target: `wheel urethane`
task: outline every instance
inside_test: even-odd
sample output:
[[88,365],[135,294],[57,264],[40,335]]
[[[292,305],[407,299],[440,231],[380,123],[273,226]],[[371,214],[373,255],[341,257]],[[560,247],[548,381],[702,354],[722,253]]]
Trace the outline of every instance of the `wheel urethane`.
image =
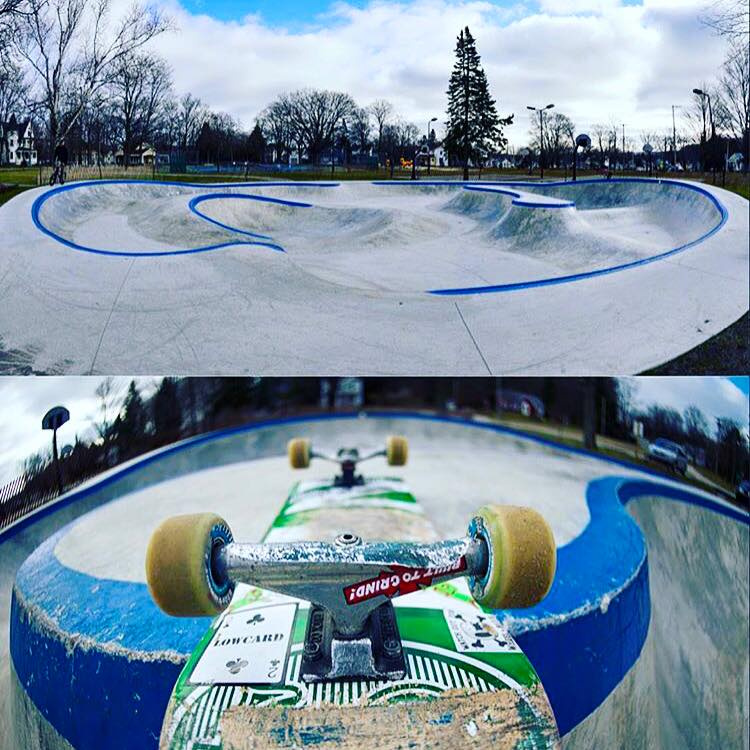
[[146,573],[149,590],[155,602],[165,613],[175,616],[199,616],[214,615],[226,608],[230,602],[235,586],[217,571],[213,564],[215,549],[232,541],[232,534],[225,521],[216,514],[204,513],[177,516],[167,519],[154,531],[149,542],[146,558]]
[[401,436],[389,436],[386,440],[386,453],[388,466],[403,466],[407,463],[408,457],[408,443],[406,438]]
[[299,438],[295,438],[289,441],[287,448],[288,456],[291,467],[295,469],[301,469],[309,467],[310,459],[311,443],[309,439]]
[[488,554],[488,564],[484,577],[471,579],[472,594],[480,606],[490,609],[526,608],[537,604],[547,595],[554,579],[556,564],[556,546],[551,529],[542,516],[533,509],[510,506],[492,505],[483,507],[471,523],[469,533],[485,541]]

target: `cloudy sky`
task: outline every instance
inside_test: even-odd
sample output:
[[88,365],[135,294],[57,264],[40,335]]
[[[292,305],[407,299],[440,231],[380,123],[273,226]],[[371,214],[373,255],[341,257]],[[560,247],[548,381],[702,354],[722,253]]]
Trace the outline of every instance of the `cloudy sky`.
[[398,111],[421,126],[434,116],[444,119],[446,89],[458,30],[469,24],[476,39],[501,114],[516,113],[516,123],[507,133],[514,145],[526,143],[531,114],[525,107],[553,103],[584,131],[597,122],[626,124],[626,136],[641,146],[642,133],[671,131],[671,105],[689,105],[691,89],[711,80],[723,60],[725,43],[698,21],[710,0],[489,0],[349,0],[155,0],[173,19],[177,30],[156,40],[153,46],[171,62],[178,92],[191,91],[215,109],[230,112],[249,127],[260,110],[281,91],[310,86],[349,91],[362,106],[380,97],[393,101]]
[[[94,393],[103,379],[95,377],[23,377],[0,377],[0,487],[19,474],[23,460],[36,451],[50,449],[52,433],[41,431],[41,419],[51,406],[64,405],[70,410],[71,421],[59,430],[59,444],[74,443],[76,435],[86,438],[94,438],[93,423],[100,418],[98,399]],[[629,378],[635,388],[633,394],[636,405],[645,407],[653,403],[670,406],[682,412],[687,406],[697,405],[709,419],[721,416],[732,418],[748,429],[750,378],[678,377],[661,377],[657,378]],[[154,378],[139,378],[138,385],[143,392],[152,393],[158,380]],[[130,378],[115,378],[116,390],[123,394],[130,382]]]

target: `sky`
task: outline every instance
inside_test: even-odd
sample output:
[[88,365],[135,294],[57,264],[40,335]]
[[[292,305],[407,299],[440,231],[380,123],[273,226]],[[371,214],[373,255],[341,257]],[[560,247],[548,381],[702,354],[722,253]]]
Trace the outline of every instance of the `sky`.
[[[347,2],[321,0],[151,0],[171,16],[176,30],[158,38],[151,45],[171,63],[178,93],[192,92],[214,109],[231,113],[248,129],[257,115],[278,93],[303,87],[320,87],[347,91],[363,106],[381,97],[391,100],[402,115],[421,126],[435,115],[443,122],[456,34],[467,24],[473,31],[501,115],[515,113],[517,122],[506,131],[514,146],[526,143],[532,115],[525,107],[554,103],[557,110],[569,115],[582,133],[598,122],[625,124],[627,138],[639,147],[646,132],[671,132],[671,105],[689,105],[692,89],[709,81],[722,63],[726,45],[698,20],[710,0],[506,0],[351,0]],[[114,0],[125,7],[131,0]]]
[[[6,377],[0,378],[0,487],[20,474],[24,459],[38,450],[48,450],[51,445],[51,433],[41,430],[42,417],[51,406],[62,405],[70,410],[71,420],[58,431],[59,447],[74,443],[76,435],[84,439],[93,439],[95,435],[93,424],[100,417],[98,397],[94,394],[103,377]],[[656,403],[673,407],[682,413],[689,405],[697,405],[710,420],[720,416],[736,419],[748,432],[750,378],[699,377],[628,378],[633,385],[633,395],[636,406],[647,408],[649,404]],[[148,394],[153,392],[158,381],[154,378],[136,378],[139,389]],[[131,378],[114,378],[115,389],[123,395]]]

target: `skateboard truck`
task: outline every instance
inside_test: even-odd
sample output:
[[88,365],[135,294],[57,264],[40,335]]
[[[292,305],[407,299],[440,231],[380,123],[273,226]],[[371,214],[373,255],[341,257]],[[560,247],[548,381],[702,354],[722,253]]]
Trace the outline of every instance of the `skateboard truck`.
[[488,555],[486,543],[478,537],[427,544],[383,542],[364,542],[354,534],[341,534],[333,543],[307,542],[288,544],[240,544],[230,541],[213,546],[209,571],[218,592],[239,581],[311,602],[303,650],[301,676],[307,682],[345,678],[398,679],[405,677],[407,669],[394,609],[391,599],[458,575],[480,578],[486,574]]
[[[350,532],[339,535],[333,542],[303,541],[292,543],[246,544],[235,542],[226,521],[211,513],[176,516],[163,522],[151,536],[146,557],[147,580],[151,595],[165,613],[177,616],[200,616],[216,614],[229,606],[238,581],[311,602],[303,650],[301,677],[308,682],[347,678],[398,679],[405,677],[407,668],[392,600],[447,579],[466,576],[476,603],[487,609],[531,607],[545,597],[554,579],[556,556],[555,540],[546,522],[537,512],[527,508],[490,505],[480,509],[469,525],[465,538],[428,543],[365,541]],[[289,457],[301,467],[310,460],[309,442],[292,440]],[[388,460],[393,466],[406,463],[406,447],[388,443]]]
[[334,478],[334,486],[348,488],[364,484],[364,478],[356,473],[357,466],[363,462],[378,457],[385,457],[390,466],[402,466],[406,463],[408,454],[408,447],[406,439],[400,436],[389,436],[384,449],[374,451],[362,455],[357,448],[343,448],[338,450],[334,457],[312,449],[311,441],[301,438],[292,439],[288,446],[288,453],[290,462],[293,468],[307,468],[312,459],[319,459],[340,465],[341,473]]

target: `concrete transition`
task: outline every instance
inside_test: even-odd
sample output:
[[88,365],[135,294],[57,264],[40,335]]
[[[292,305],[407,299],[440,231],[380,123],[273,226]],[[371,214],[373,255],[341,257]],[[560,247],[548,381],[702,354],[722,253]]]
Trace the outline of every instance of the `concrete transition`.
[[236,373],[240,372],[358,374],[459,374],[637,372],[673,358],[733,323],[748,309],[748,200],[719,188],[672,180],[621,179],[553,183],[360,182],[346,183],[255,183],[224,185],[126,181],[85,182],[27,191],[0,208],[0,364],[8,372],[87,373]]
[[[330,467],[315,463],[305,472],[291,472],[282,453],[291,435],[309,436],[320,449],[380,446],[388,433],[403,433],[411,440],[410,464],[400,471],[443,535],[462,535],[472,512],[487,501],[531,505],[551,521],[558,547],[558,575],[549,597],[533,610],[500,612],[541,676],[568,748],[661,748],[748,747],[748,617],[749,515],[710,495],[631,467],[483,422],[405,414],[367,415],[282,420],[187,440],[110,471],[1,535],[0,736],[24,748],[155,748],[165,706],[179,670],[208,625],[207,619],[171,619],[155,609],[144,582],[144,550],[153,527],[170,514],[214,510],[228,519],[238,539],[253,541],[262,537],[295,479],[329,476]],[[383,463],[371,463],[369,474],[394,473]]]

